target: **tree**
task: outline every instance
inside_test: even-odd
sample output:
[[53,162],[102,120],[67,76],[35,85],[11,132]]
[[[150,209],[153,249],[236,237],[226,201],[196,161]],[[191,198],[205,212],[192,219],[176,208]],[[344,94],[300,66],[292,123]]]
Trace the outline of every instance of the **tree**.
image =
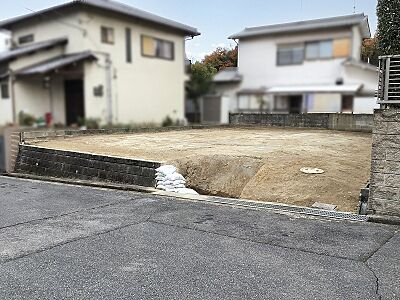
[[362,45],[361,56],[363,61],[368,62],[376,66],[378,65],[378,59],[379,55],[378,50],[378,41],[376,37],[373,38],[364,40]]
[[[191,76],[190,81],[187,82],[186,87],[186,92],[187,98],[194,102],[195,110],[197,116],[200,113],[199,98],[208,93],[211,89],[213,84],[212,79],[215,74],[216,74],[217,70],[210,65],[205,64],[201,62],[197,62],[191,65]],[[200,120],[194,120],[198,122]]]
[[221,48],[219,47],[210,54],[205,56],[206,57],[202,60],[203,64],[209,65],[216,69],[218,71],[228,67],[235,67],[237,66],[238,56],[238,47],[236,47],[232,49],[225,48]]
[[218,48],[204,58],[201,62],[197,62],[191,65],[191,76],[190,81],[187,82],[186,87],[186,97],[194,102],[195,116],[192,120],[194,122],[199,122],[200,111],[199,98],[211,92],[213,85],[213,76],[219,71],[228,67],[237,67],[238,51],[237,47],[233,49]]
[[379,55],[387,55],[400,54],[400,19],[399,15],[400,9],[400,0],[378,0],[377,10],[378,22],[377,36],[378,38],[378,49]]

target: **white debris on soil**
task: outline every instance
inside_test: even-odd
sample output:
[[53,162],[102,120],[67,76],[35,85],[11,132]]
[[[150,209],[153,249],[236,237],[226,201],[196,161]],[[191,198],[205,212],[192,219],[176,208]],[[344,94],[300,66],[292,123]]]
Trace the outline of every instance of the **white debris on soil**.
[[162,190],[169,192],[172,192],[184,194],[193,194],[198,195],[198,193],[192,189],[186,188],[186,179],[179,173],[177,171],[176,167],[169,165],[165,165],[156,169],[156,184],[157,182],[156,188]]
[[300,169],[300,171],[306,174],[321,174],[325,172],[324,170],[318,168],[314,168],[304,167]]

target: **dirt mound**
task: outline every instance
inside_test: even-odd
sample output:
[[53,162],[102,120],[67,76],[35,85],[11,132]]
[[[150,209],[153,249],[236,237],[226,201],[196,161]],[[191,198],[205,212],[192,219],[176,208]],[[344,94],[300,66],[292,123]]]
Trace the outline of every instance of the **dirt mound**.
[[257,158],[241,156],[207,155],[202,155],[198,156],[191,156],[169,162],[177,167],[180,173],[186,177],[188,186],[203,194],[215,195],[239,198],[243,189],[250,180],[256,175],[263,163],[261,158]]

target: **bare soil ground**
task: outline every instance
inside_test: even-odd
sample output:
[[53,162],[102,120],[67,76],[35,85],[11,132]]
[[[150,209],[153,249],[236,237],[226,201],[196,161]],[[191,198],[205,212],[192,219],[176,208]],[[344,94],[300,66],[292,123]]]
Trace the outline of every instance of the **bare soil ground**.
[[[159,133],[142,133],[127,135],[105,135],[77,137],[40,142],[38,145],[51,148],[162,161],[176,165],[182,174],[187,177],[189,186],[201,193],[292,204],[310,207],[315,201],[337,205],[340,211],[356,211],[360,189],[367,183],[370,174],[371,134],[307,129],[268,128],[234,129],[229,128],[163,132]],[[313,175],[300,173],[301,167],[316,167],[325,170],[325,174]]]

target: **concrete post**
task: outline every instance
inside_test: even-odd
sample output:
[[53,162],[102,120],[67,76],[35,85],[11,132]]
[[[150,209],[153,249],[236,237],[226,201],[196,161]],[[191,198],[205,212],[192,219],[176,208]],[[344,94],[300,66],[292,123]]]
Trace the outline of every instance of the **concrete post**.
[[374,119],[372,154],[370,193],[368,205],[368,214],[374,214],[378,215],[400,217],[400,108],[385,109],[375,110]]

